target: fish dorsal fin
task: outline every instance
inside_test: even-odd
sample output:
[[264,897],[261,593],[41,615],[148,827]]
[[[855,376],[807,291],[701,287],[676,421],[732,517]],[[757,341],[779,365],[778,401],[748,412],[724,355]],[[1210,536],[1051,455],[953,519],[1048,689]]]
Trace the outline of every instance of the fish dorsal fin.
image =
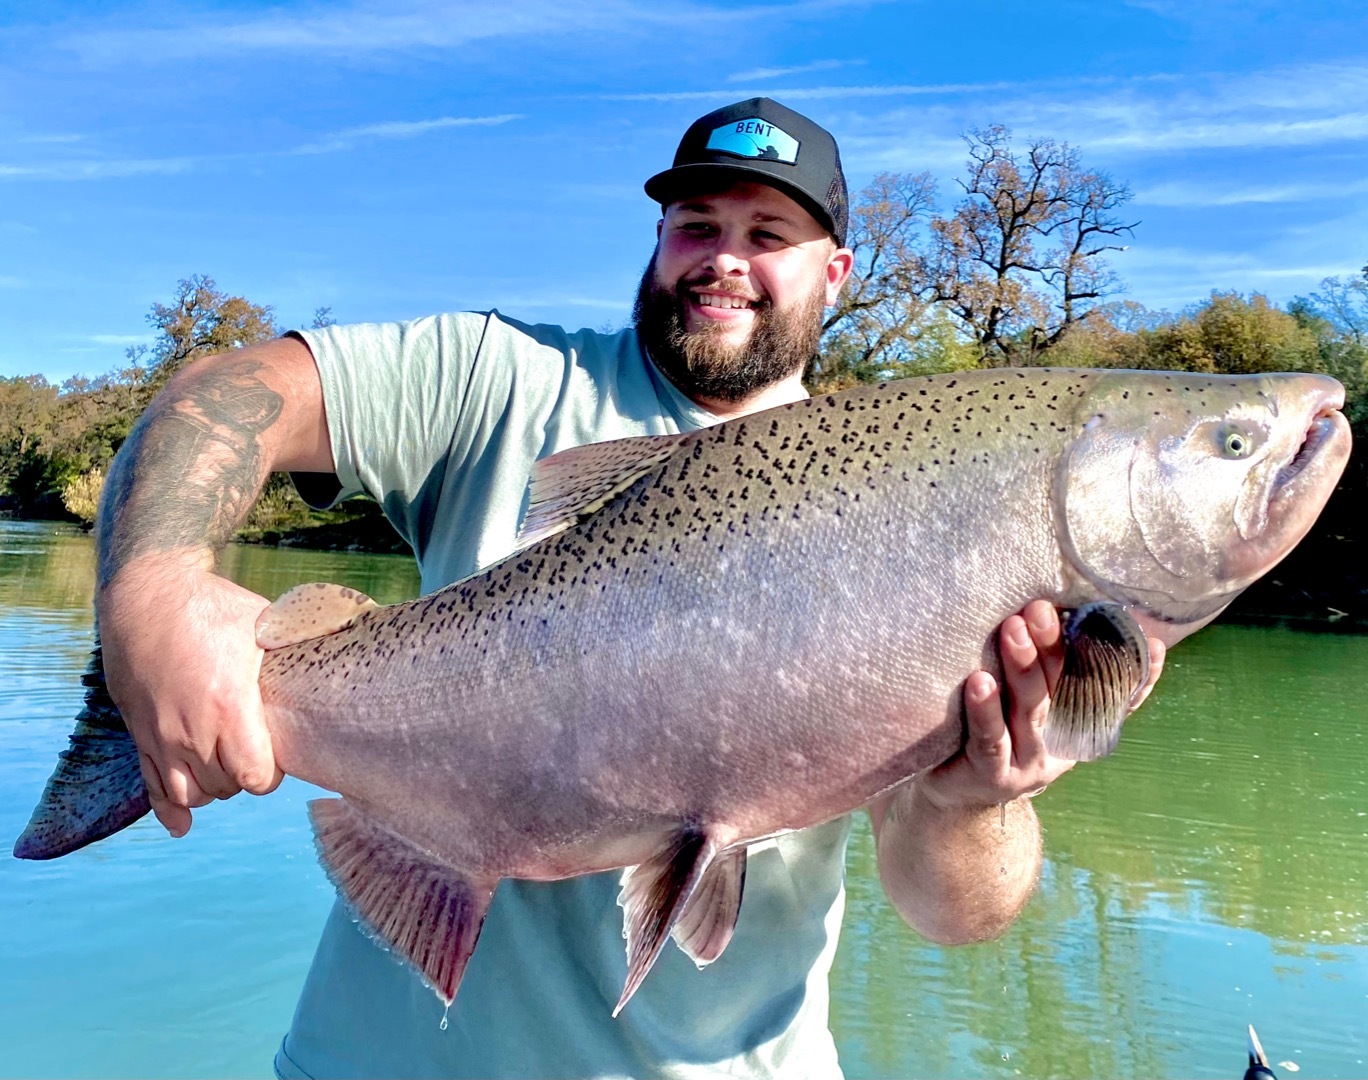
[[518,551],[559,533],[600,509],[610,500],[652,469],[670,457],[690,433],[672,435],[646,436],[589,444],[565,450],[536,462],[531,472],[529,509],[517,536]]
[[1065,652],[1063,668],[1043,731],[1046,748],[1052,755],[1086,762],[1110,753],[1118,743],[1121,726],[1149,675],[1149,647],[1143,631],[1132,615],[1120,605],[1110,601],[1098,601],[1081,606],[1064,621]]
[[474,950],[496,882],[481,882],[468,877],[406,840],[343,799],[320,799],[308,803],[321,862],[329,877],[371,933],[413,966],[448,1005],[454,999],[466,966]]
[[701,969],[719,958],[732,938],[741,903],[747,864],[747,850],[745,846],[738,846],[722,853],[712,860],[671,932],[677,944]]
[[617,1016],[639,987],[651,968],[721,845],[705,829],[685,828],[674,834],[666,847],[644,863],[632,868],[626,873],[618,902],[624,909],[624,934],[627,944],[628,973],[623,989],[612,1015]]
[[259,615],[256,624],[256,639],[259,646],[267,650],[285,647],[302,641],[335,633],[352,625],[361,612],[380,606],[367,595],[351,588],[331,583],[316,582],[299,585],[284,593]]

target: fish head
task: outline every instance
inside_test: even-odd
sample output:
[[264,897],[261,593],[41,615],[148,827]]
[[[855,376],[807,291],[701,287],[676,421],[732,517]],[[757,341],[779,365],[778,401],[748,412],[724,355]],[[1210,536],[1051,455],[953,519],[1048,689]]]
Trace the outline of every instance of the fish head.
[[1062,549],[1076,571],[1111,598],[1149,617],[1141,622],[1172,628],[1158,635],[1172,642],[1216,615],[1244,588],[1282,559],[1308,531],[1328,499],[1349,457],[1350,427],[1341,412],[1345,394],[1339,382],[1326,376],[1299,374],[1208,376],[1162,372],[1110,372],[1100,375],[1076,417],[1076,436],[1062,459],[1055,483],[1056,517]]

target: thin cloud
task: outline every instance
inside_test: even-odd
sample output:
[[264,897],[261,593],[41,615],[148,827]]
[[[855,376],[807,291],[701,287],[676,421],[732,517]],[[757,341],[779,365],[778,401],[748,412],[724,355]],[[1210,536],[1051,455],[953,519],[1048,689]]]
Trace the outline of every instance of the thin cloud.
[[110,346],[131,345],[143,343],[149,341],[148,334],[93,334],[88,337],[89,341],[99,345]]
[[522,309],[580,308],[620,312],[626,312],[630,307],[630,302],[625,299],[609,299],[576,295],[564,295],[544,294],[531,296],[515,296],[511,298],[503,298],[498,306],[500,310],[511,312]]
[[[1008,85],[980,94],[970,85],[914,106],[864,110],[843,118],[841,130],[842,156],[855,170],[953,170],[963,165],[965,149],[957,134],[998,122],[1010,127],[1021,143],[1041,136],[1069,142],[1094,160],[1119,162],[1145,158],[1337,145],[1361,145],[1368,137],[1368,112],[1358,106],[1368,98],[1368,65],[1318,64],[1268,70],[1235,77],[1215,74],[1180,78],[1170,75],[1150,75],[1065,84],[1044,83]],[[1281,187],[1283,195],[1296,196],[1295,184],[1246,183],[1247,191],[1212,205],[1267,200]],[[1158,191],[1159,199],[1180,197],[1179,190]]]
[[1349,113],[1303,120],[1257,120],[1222,122],[1215,119],[1205,122],[1178,122],[1146,125],[1108,135],[1099,132],[1089,139],[1089,147],[1152,152],[1200,149],[1262,148],[1359,141],[1368,138],[1368,113]]
[[172,174],[185,172],[192,168],[200,159],[184,157],[87,161],[74,161],[27,165],[0,164],[0,180],[36,180],[81,181],[121,178],[155,174]]
[[677,102],[697,100],[730,99],[740,96],[773,96],[791,100],[804,100],[929,95],[947,95],[1020,89],[1020,84],[998,82],[985,83],[910,84],[853,86],[832,86],[805,88],[774,87],[742,88],[733,87],[705,90],[631,93],[595,95],[596,100]]
[[1136,193],[1136,205],[1179,207],[1217,207],[1253,204],[1273,204],[1330,200],[1368,193],[1368,180],[1345,183],[1293,183],[1231,189],[1180,181],[1155,185]]
[[348,128],[296,148],[295,153],[324,153],[350,149],[358,142],[375,139],[413,138],[433,131],[476,126],[495,126],[525,118],[525,114],[500,114],[480,117],[445,117],[416,121],[391,121]]
[[51,133],[49,134],[40,134],[12,137],[11,141],[18,143],[39,144],[69,144],[84,141],[86,136],[81,134],[71,133]]
[[288,52],[301,56],[333,55],[362,56],[411,51],[447,51],[494,40],[535,38],[554,43],[572,34],[620,36],[644,30],[674,29],[709,19],[766,20],[771,24],[820,15],[834,9],[867,6],[879,0],[820,0],[729,9],[700,3],[657,4],[648,0],[596,0],[595,4],[576,5],[557,0],[530,0],[500,5],[444,0],[412,0],[403,4],[369,2],[344,6],[317,3],[300,13],[275,10],[253,17],[233,20],[216,10],[197,19],[183,17],[177,24],[126,28],[112,20],[103,26],[75,31],[59,43],[91,63],[122,63],[132,56],[156,55],[164,60],[242,53]]
[[829,59],[791,67],[779,67],[757,68],[737,73],[727,77],[727,82],[759,81],[834,69],[855,64],[864,64],[864,60],[852,61]]

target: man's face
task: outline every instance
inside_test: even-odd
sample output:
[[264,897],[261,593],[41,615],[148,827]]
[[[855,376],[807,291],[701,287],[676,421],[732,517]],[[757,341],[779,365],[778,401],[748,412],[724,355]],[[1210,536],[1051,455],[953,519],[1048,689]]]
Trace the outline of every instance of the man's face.
[[814,355],[820,337],[823,307],[834,302],[851,269],[850,251],[836,248],[829,235],[799,203],[766,184],[739,183],[723,191],[671,203],[658,227],[658,245],[639,288],[634,316],[641,338],[655,362],[675,384],[694,398],[734,402],[795,373]]

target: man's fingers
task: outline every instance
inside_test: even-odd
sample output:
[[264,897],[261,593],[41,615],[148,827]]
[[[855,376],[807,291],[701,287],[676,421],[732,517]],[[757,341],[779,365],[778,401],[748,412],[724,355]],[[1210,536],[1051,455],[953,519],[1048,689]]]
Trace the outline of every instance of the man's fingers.
[[1052,696],[1062,671],[1064,656],[1063,631],[1057,610],[1053,604],[1046,601],[1036,600],[1027,605],[1022,614],[1035,647],[1046,682],[1046,694]]
[[1040,662],[1040,653],[1025,618],[1014,614],[1004,622],[1000,633],[999,650],[1002,660],[1010,707],[1009,724],[1013,729],[1021,722],[1039,724],[1043,722],[1048,703],[1049,689],[1044,670]]
[[205,805],[217,799],[226,799],[238,793],[242,789],[225,770],[219,760],[217,750],[208,761],[185,759],[185,767],[192,777],[193,787],[199,792],[191,791],[192,798],[188,805],[193,806]]
[[1166,654],[1166,647],[1161,641],[1154,639],[1148,639],[1150,668],[1148,679],[1136,696],[1132,711],[1140,706],[1147,699],[1161,675]]
[[997,763],[1005,761],[1010,750],[1009,732],[1005,723],[1000,690],[996,681],[986,672],[979,671],[971,675],[965,684],[964,695],[967,731],[966,738],[966,752],[975,765],[992,761],[997,768]]
[[275,790],[285,776],[276,764],[269,733],[264,724],[252,724],[223,734],[218,745],[218,754],[223,770],[241,789],[255,795],[263,795]]
[[147,754],[139,753],[139,760],[152,811],[160,823],[174,837],[184,836],[191,824],[191,813],[186,807],[175,804],[168,800],[162,776],[155,763]]

